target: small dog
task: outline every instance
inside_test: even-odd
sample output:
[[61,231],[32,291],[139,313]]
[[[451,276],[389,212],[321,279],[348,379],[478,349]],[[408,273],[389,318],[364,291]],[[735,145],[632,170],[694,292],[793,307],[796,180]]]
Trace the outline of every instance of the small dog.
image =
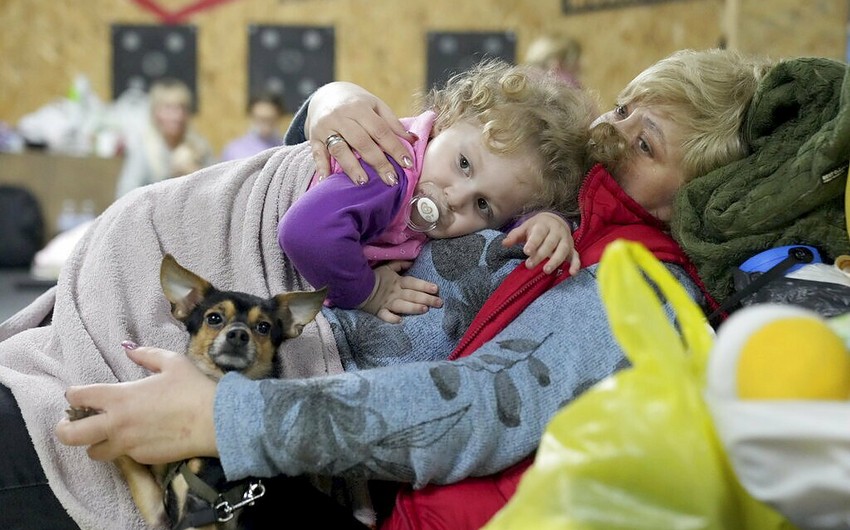
[[[171,306],[172,315],[183,323],[190,336],[187,355],[209,377],[218,381],[226,372],[237,371],[252,379],[278,376],[277,350],[285,339],[297,337],[321,309],[328,289],[285,293],[266,299],[240,292],[218,290],[207,281],[180,265],[169,253],[163,257],[160,272],[161,287]],[[168,465],[144,466],[125,456],[114,461],[129,484],[132,496],[144,518],[149,525],[179,528],[238,529],[239,507],[251,504],[265,493],[262,483],[258,480],[227,483],[218,460],[211,458],[196,458]],[[84,417],[97,411],[72,409],[67,412],[72,419]]]

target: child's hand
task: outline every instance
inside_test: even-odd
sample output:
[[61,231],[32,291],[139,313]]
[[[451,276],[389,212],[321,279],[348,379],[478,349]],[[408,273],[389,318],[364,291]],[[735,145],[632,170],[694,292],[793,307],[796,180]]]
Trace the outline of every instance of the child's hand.
[[426,312],[429,307],[442,307],[442,300],[437,296],[438,286],[432,283],[409,276],[402,276],[397,273],[406,268],[407,262],[395,261],[374,269],[376,284],[371,295],[359,308],[375,315],[385,321],[391,323],[400,323],[402,314],[421,314]]
[[544,266],[543,271],[548,274],[552,272],[569,258],[570,263],[569,270],[571,275],[576,274],[580,267],[580,258],[574,247],[570,228],[565,219],[551,212],[541,212],[531,217],[509,232],[503,241],[503,246],[510,246],[524,242],[523,251],[529,257],[526,261],[527,268],[533,268],[548,257],[550,261]]

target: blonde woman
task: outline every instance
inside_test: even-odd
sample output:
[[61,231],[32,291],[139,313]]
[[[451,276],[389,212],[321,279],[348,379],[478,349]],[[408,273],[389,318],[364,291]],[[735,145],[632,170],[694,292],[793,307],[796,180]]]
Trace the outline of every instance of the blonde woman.
[[139,187],[193,172],[214,162],[213,152],[207,140],[192,129],[190,124],[193,98],[189,89],[180,79],[164,78],[153,83],[149,93],[150,119],[146,126],[128,138],[125,162],[118,179],[116,196],[120,197],[132,190]]
[[581,44],[574,38],[562,34],[550,33],[539,36],[529,45],[524,58],[524,63],[553,73],[570,86],[581,88],[582,84],[580,80],[581,72],[581,59],[582,51]]

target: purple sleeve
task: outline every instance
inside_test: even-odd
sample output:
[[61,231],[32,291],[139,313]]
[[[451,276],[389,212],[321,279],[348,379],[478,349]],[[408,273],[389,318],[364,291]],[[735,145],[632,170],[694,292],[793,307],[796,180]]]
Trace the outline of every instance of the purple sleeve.
[[368,182],[361,186],[353,184],[347,176],[341,173],[332,175],[300,197],[281,218],[278,228],[278,241],[283,251],[302,275],[316,288],[329,286],[329,301],[340,308],[355,308],[366,300],[374,287],[374,275],[361,246],[380,235],[390,223],[400,206],[405,188],[405,173],[396,165],[400,182],[395,186],[386,186],[370,166],[361,163],[369,178]]

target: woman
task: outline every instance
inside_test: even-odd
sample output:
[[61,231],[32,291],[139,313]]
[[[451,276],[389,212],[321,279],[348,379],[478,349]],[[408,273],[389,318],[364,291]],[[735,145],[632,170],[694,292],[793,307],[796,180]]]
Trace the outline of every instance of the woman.
[[279,94],[272,92],[264,92],[251,96],[248,103],[247,113],[250,124],[249,132],[228,142],[222,150],[220,160],[225,161],[248,157],[267,149],[282,145],[283,141],[280,127],[286,112],[284,102]]
[[153,83],[149,92],[150,113],[148,124],[129,138],[125,163],[118,178],[116,197],[121,197],[135,188],[167,179],[188,174],[211,164],[215,161],[212,150],[207,140],[192,129],[190,122],[192,113],[193,98],[188,86],[180,80],[172,78],[164,78]]

